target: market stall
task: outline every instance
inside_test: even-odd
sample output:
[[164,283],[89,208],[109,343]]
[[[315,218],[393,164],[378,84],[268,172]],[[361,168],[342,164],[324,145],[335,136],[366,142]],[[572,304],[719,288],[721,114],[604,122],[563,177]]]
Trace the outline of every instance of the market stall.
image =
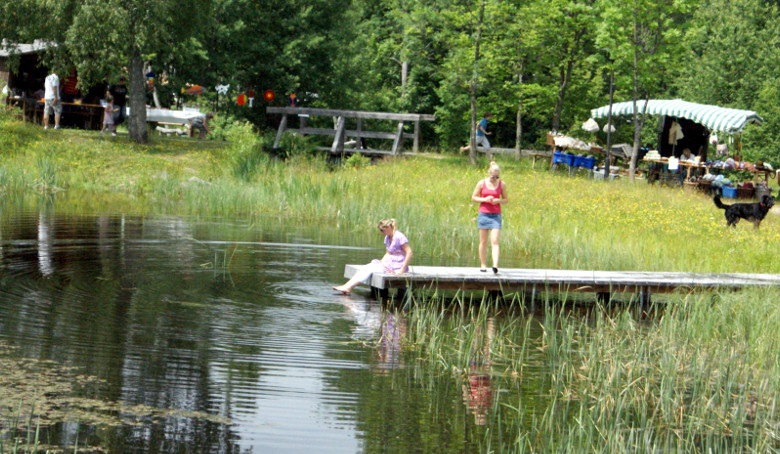
[[[636,105],[639,112],[645,112],[646,103],[646,114],[659,116],[657,149],[662,157],[679,157],[685,148],[689,148],[703,162],[707,161],[707,153],[710,143],[709,139],[713,133],[725,133],[732,139],[734,155],[741,157],[741,142],[738,136],[748,123],[762,124],[762,118],[752,111],[693,103],[677,99],[673,100],[638,100]],[[612,103],[611,111],[613,117],[634,115],[634,101]],[[604,118],[609,115],[610,105],[591,110],[591,118]]]
[[[649,164],[648,173],[669,171],[669,162],[675,163],[673,170],[679,170],[685,175],[679,179],[681,184],[700,176],[717,173],[721,170],[746,170],[752,172],[756,181],[762,179],[765,183],[772,171],[771,167],[760,163],[743,162],[740,135],[745,126],[750,123],[761,124],[762,119],[756,112],[695,103],[675,99],[673,100],[641,100],[636,102],[636,109],[648,115],[659,116],[657,143],[656,148],[651,155],[639,161]],[[611,114],[614,117],[633,115],[635,103],[630,101],[600,107],[591,111],[592,118],[604,118]],[[690,150],[692,157],[688,160],[680,157],[685,149]],[[717,134],[728,139],[723,141],[717,139]],[[654,178],[647,178],[651,183]]]

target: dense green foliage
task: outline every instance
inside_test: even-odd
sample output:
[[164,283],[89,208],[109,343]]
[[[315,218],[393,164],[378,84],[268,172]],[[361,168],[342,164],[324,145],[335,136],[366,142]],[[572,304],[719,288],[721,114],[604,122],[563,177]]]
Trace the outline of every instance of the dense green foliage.
[[[117,1],[113,2],[44,2],[40,0],[9,0],[0,5],[0,37],[19,42],[41,37],[65,45],[47,50],[44,61],[62,66],[75,63],[95,80],[110,67],[110,74],[130,60],[135,49],[152,69],[165,76],[159,85],[160,97],[168,104],[187,82],[207,86],[206,93],[190,101],[215,107],[221,114],[250,120],[260,127],[273,127],[276,119],[263,114],[266,104],[286,105],[286,93],[295,92],[303,105],[350,109],[436,113],[436,124],[423,124],[424,143],[452,150],[468,141],[470,114],[469,92],[474,91],[478,113],[494,112],[492,144],[505,147],[541,147],[547,130],[555,129],[582,136],[581,126],[592,109],[608,103],[609,72],[615,71],[615,101],[650,98],[672,98],[755,111],[766,120],[762,126],[749,125],[744,134],[744,158],[780,164],[780,152],[773,145],[780,136],[778,73],[780,11],[775,3],[762,0],[645,0],[629,3],[574,0],[485,0],[482,18],[480,0],[393,0],[292,2],[245,0],[205,0],[182,8],[174,2]],[[619,121],[615,141],[634,143],[632,125]],[[255,90],[254,108],[235,106],[236,95]],[[141,22],[118,11],[125,7],[143,12]],[[214,85],[231,84],[227,96],[217,96]],[[274,90],[276,98],[268,103],[261,96],[266,89]],[[647,118],[644,130],[654,130],[655,118]],[[474,54],[479,43],[479,60]]]

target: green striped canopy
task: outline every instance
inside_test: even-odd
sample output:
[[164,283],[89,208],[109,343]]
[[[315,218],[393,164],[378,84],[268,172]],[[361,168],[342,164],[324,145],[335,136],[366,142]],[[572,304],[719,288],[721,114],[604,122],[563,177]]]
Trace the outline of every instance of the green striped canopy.
[[[720,107],[711,105],[697,104],[678,99],[673,100],[647,100],[647,114],[662,115],[688,119],[703,125],[711,131],[720,131],[728,133],[740,133],[747,123],[762,124],[762,118],[752,111]],[[633,115],[633,101],[612,103],[612,116]],[[609,110],[609,105],[591,110],[591,118],[607,118]],[[646,100],[641,100],[637,102],[638,113],[642,113]]]

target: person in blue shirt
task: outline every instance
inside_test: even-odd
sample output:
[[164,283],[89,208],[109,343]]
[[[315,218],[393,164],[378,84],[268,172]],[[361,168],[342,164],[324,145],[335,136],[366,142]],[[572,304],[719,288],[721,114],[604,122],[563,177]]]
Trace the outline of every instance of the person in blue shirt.
[[[492,118],[492,114],[489,112],[485,112],[482,119],[477,125],[476,138],[476,143],[477,147],[483,147],[487,153],[492,148],[487,138],[487,135],[493,134],[487,131],[487,127],[489,122]],[[471,145],[465,145],[467,146],[461,147],[460,151],[463,152],[469,149]]]

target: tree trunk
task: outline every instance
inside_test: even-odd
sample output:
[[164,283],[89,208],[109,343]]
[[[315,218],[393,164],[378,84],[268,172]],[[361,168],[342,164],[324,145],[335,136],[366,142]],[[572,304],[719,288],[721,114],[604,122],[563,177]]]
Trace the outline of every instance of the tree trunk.
[[560,120],[564,103],[569,80],[570,80],[574,64],[573,59],[572,55],[567,63],[565,69],[561,68],[560,74],[557,98],[552,125],[552,129],[555,133],[559,130],[560,124]]
[[[633,48],[633,123],[634,127],[633,148],[633,154],[631,157],[629,167],[629,182],[633,183],[635,180],[636,161],[641,135],[642,124],[639,120],[639,113],[637,107],[637,103],[639,92],[638,70],[639,58],[639,50],[636,44]],[[636,8],[634,8],[634,21],[633,42],[638,44],[639,28],[638,13]]]
[[[478,68],[478,64],[480,56],[479,49],[482,31],[482,27],[484,18],[485,0],[482,0],[479,12],[477,26],[477,33],[475,39],[475,54],[473,68],[472,78],[469,85],[470,104],[471,112],[471,123],[470,146],[469,158],[472,165],[477,165],[476,154],[477,156],[476,133],[476,120],[477,116],[476,93],[479,72]],[[492,159],[492,154],[488,151],[488,158]]]
[[402,91],[401,95],[404,100],[407,95],[408,70],[409,65],[408,61],[401,61],[401,83]]
[[560,127],[561,117],[569,82],[572,76],[573,70],[579,59],[580,49],[580,44],[586,32],[583,28],[582,30],[575,31],[573,42],[569,48],[567,53],[565,67],[562,65],[560,71],[558,93],[553,120],[552,129],[557,132]]
[[128,82],[130,115],[128,117],[128,124],[129,134],[131,138],[140,144],[148,143],[148,137],[146,123],[146,106],[144,66],[140,51],[137,47],[133,47],[132,52],[128,66]]
[[475,165],[477,164],[476,155],[477,151],[476,136],[476,112],[477,112],[475,87],[476,83],[472,81],[469,86],[470,114],[470,136],[469,141],[470,145],[469,150],[469,159],[471,164]]
[[[518,97],[518,102],[516,116],[516,127],[515,150],[516,159],[521,159],[522,127],[522,118],[523,102],[522,91]],[[518,62],[518,86],[521,87],[523,82],[523,67],[522,62]]]

